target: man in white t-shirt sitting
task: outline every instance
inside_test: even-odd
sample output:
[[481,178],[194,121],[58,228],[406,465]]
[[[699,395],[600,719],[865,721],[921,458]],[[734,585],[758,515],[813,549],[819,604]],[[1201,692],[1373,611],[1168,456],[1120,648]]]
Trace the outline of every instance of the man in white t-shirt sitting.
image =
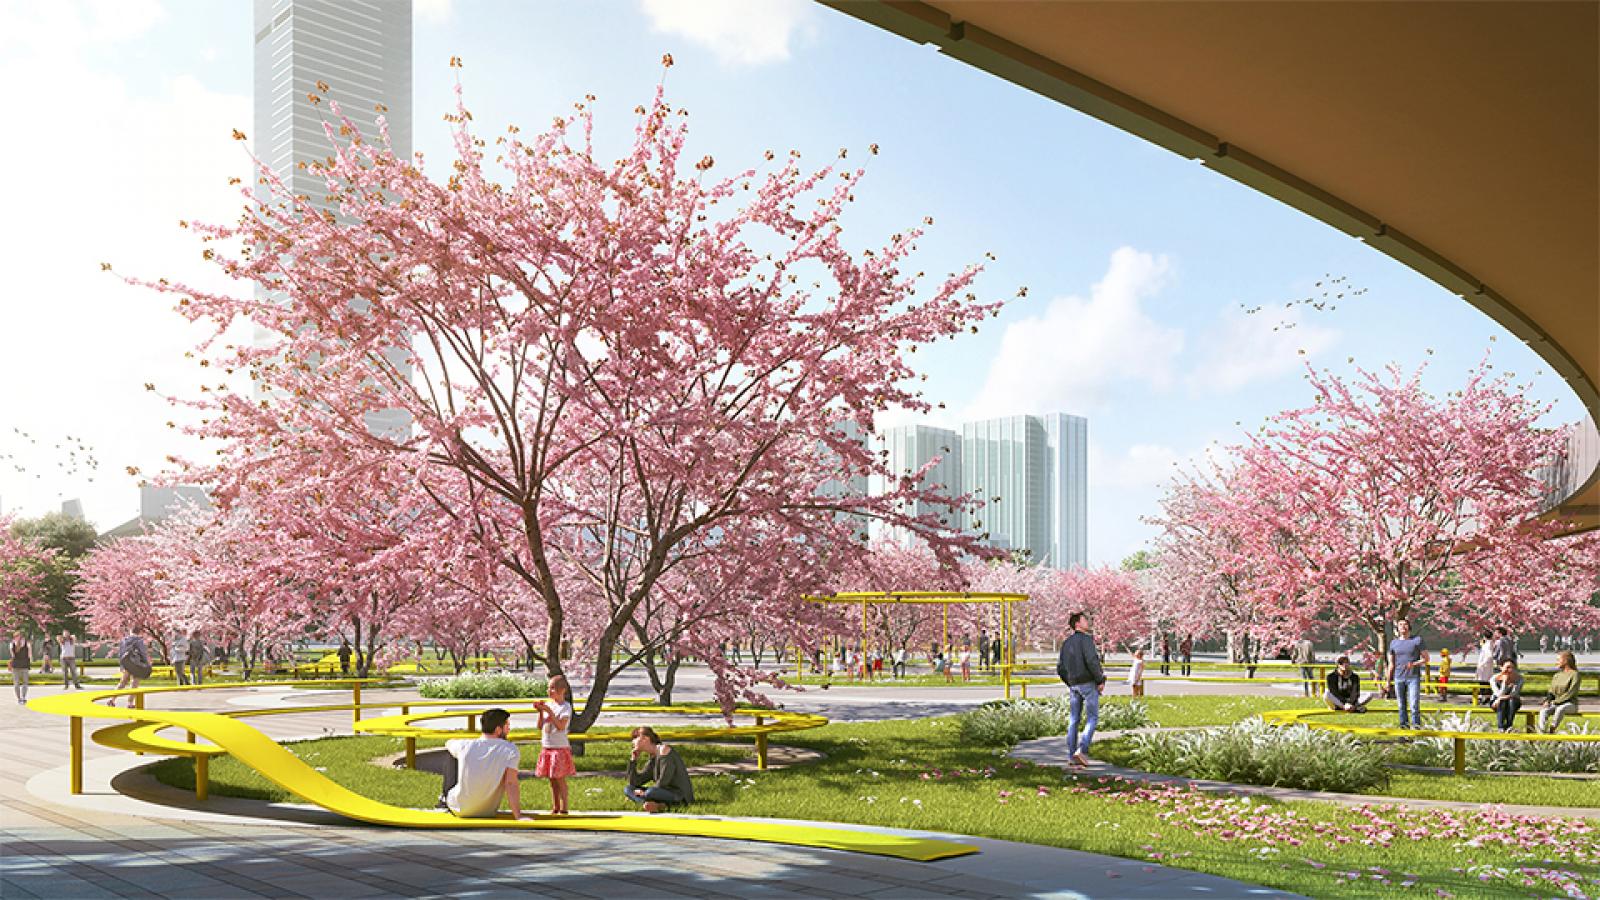
[[519,775],[520,752],[516,746],[506,739],[509,732],[509,713],[500,707],[483,711],[480,717],[482,736],[476,739],[456,739],[445,742],[449,757],[445,760],[444,785],[440,803],[461,818],[495,817],[504,797],[514,818],[521,819]]

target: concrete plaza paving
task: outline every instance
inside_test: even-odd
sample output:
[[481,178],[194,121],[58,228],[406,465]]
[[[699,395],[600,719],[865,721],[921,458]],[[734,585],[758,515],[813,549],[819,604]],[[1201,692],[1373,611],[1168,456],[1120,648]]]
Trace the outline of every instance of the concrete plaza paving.
[[[319,811],[219,798],[197,805],[190,794],[160,787],[135,770],[151,760],[87,744],[85,795],[67,794],[67,720],[4,703],[0,712],[0,897],[317,897],[562,895],[584,897],[1271,897],[1282,893],[1145,862],[1001,841],[965,839],[982,850],[976,855],[930,863],[741,841],[560,832],[417,831],[363,826]],[[840,686],[783,698],[790,708],[819,709],[840,720],[946,713],[993,698],[993,689],[899,688],[886,698],[881,688]],[[286,690],[192,694],[150,699],[166,708],[212,709],[229,706],[329,702],[329,695]],[[258,720],[254,723],[279,739],[348,732],[348,713],[311,713]],[[704,693],[693,671],[682,689],[687,698]]]

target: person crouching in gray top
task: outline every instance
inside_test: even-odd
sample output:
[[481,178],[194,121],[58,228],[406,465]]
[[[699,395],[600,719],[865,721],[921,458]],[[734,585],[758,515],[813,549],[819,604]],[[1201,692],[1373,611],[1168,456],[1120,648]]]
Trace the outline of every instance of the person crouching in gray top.
[[629,800],[642,806],[646,812],[657,813],[670,806],[693,802],[693,791],[687,768],[680,755],[663,743],[651,727],[641,726],[633,729],[633,752],[630,756],[624,793]]
[[[1087,613],[1075,612],[1068,618],[1072,633],[1062,642],[1057,667],[1058,676],[1069,687],[1069,725],[1067,737],[1069,754],[1073,765],[1085,767],[1088,763],[1087,753],[1098,722],[1099,695],[1103,692],[1106,680],[1093,639],[1090,634]],[[1080,738],[1078,731],[1081,718],[1085,731]]]

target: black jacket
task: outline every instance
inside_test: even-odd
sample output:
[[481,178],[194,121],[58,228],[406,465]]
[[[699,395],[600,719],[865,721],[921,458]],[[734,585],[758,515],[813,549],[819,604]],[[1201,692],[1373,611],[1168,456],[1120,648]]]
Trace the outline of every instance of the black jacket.
[[1342,677],[1337,669],[1329,671],[1326,678],[1326,689],[1338,702],[1355,705],[1359,702],[1360,692],[1360,678],[1353,668],[1348,678]]
[[1089,634],[1082,632],[1073,632],[1061,645],[1057,669],[1058,677],[1069,686],[1089,683],[1103,685],[1106,680],[1093,639]]

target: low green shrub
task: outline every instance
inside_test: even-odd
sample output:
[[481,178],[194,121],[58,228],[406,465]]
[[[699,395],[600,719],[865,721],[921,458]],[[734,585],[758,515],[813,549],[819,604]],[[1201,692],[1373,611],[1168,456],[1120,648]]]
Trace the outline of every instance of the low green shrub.
[[[962,739],[976,745],[1005,746],[1041,737],[1066,734],[1069,722],[1069,700],[1065,696],[1029,700],[995,701],[958,716],[957,723]],[[1148,709],[1143,700],[1117,700],[1101,701],[1097,729],[1103,731],[1125,730],[1149,724]]]
[[418,689],[422,696],[431,699],[511,699],[546,696],[548,685],[546,680],[535,676],[504,673],[471,673],[443,679],[432,679],[421,682]]
[[1389,774],[1383,749],[1351,735],[1317,730],[1302,726],[1276,727],[1256,718],[1229,726],[1199,731],[1153,733],[1133,737],[1129,758],[1131,766],[1145,771],[1203,779],[1314,790],[1356,792],[1387,784]]
[[[1467,740],[1466,745],[1466,764],[1468,768],[1486,771],[1517,772],[1600,773],[1600,741],[1586,742]],[[1444,738],[1418,740],[1405,761],[1420,765],[1449,766],[1453,765],[1453,740]],[[1433,722],[1425,722],[1423,727],[1452,731],[1485,732],[1496,730],[1492,717],[1448,714]],[[1586,721],[1575,723],[1569,720],[1560,733],[1585,734],[1600,734],[1600,730]]]

